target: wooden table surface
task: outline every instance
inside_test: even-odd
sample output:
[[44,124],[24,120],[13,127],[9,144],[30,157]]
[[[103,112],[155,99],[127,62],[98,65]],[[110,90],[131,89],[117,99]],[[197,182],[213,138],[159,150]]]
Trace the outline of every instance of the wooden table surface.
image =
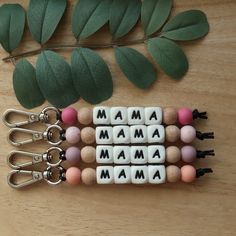
[[[17,235],[120,235],[155,235],[162,236],[195,235],[218,236],[235,235],[236,227],[235,221],[236,217],[236,142],[236,78],[236,4],[235,0],[175,0],[173,14],[188,9],[201,9],[207,14],[211,29],[209,35],[201,40],[182,44],[190,63],[190,70],[181,82],[174,82],[159,71],[159,79],[152,88],[144,92],[131,85],[123,75],[114,61],[114,55],[112,49],[98,51],[109,63],[114,80],[114,96],[102,104],[107,105],[124,105],[128,106],[139,105],[145,106],[154,105],[198,108],[209,112],[209,121],[196,121],[196,126],[199,130],[215,132],[215,141],[196,142],[196,147],[204,149],[209,148],[215,148],[216,157],[197,161],[196,167],[213,167],[214,173],[204,177],[192,184],[178,184],[146,187],[130,186],[95,186],[91,187],[81,186],[72,187],[65,184],[55,187],[49,186],[45,183],[40,183],[21,191],[14,190],[7,185],[6,178],[9,168],[6,163],[6,156],[13,148],[5,141],[8,129],[1,124],[0,141],[1,145],[0,174],[0,228],[2,236]],[[12,87],[12,73],[14,68],[12,64],[0,61],[0,81],[1,99],[0,113],[9,108],[21,108],[16,99]],[[61,24],[50,43],[70,43],[74,42],[70,27],[71,4]],[[22,44],[16,52],[32,49],[38,47],[27,31]],[[42,152],[46,149],[46,145],[29,145],[25,150]],[[91,38],[93,42],[107,38],[106,28]],[[8,2],[17,2],[27,7],[28,1],[24,0],[6,1],[0,0],[0,4]],[[143,32],[139,29],[131,34],[131,38],[141,38]],[[82,101],[73,105],[77,108],[89,105]],[[134,47],[147,54],[144,44]],[[72,52],[59,52],[68,59]],[[7,55],[1,48],[0,59]],[[37,58],[33,56],[30,60],[34,62]],[[39,107],[33,111],[41,111]]]

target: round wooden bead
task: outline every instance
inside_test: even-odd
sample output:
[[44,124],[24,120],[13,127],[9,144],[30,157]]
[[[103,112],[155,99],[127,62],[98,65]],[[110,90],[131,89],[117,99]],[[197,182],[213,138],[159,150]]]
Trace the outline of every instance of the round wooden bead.
[[86,169],[82,170],[81,178],[83,183],[87,185],[91,185],[95,183],[96,181],[96,173],[95,169],[91,168],[84,168]]
[[182,160],[187,163],[190,163],[196,160],[197,155],[197,151],[196,150],[193,146],[187,146],[189,145],[185,146],[181,148],[181,152]]
[[91,124],[93,120],[92,109],[90,108],[82,108],[78,110],[78,121],[83,125],[87,125]]
[[166,140],[169,142],[177,142],[179,140],[180,136],[180,130],[177,126],[173,125],[168,125],[170,126],[167,126],[165,130],[166,136]]
[[178,110],[178,120],[179,124],[183,125],[187,125],[192,123],[193,121],[193,117],[192,110],[191,110],[188,108],[182,108]]
[[196,131],[194,127],[187,125],[188,126],[183,126],[181,129],[181,133],[180,138],[181,136],[181,141],[185,143],[189,143],[193,142],[196,137]]
[[95,129],[91,127],[86,127],[82,129],[81,132],[81,139],[83,143],[88,144],[93,144],[95,141]]
[[91,163],[95,162],[96,158],[96,149],[94,147],[90,146],[86,146],[82,148],[81,153],[81,158],[84,163]]
[[194,181],[196,178],[196,171],[194,167],[190,165],[186,165],[182,167],[181,170],[181,180],[186,183],[190,183]]
[[65,157],[66,155],[66,159],[71,165],[75,165],[79,163],[80,159],[80,149],[77,147],[70,147],[66,150]]
[[178,118],[177,114],[177,110],[175,108],[171,107],[166,107],[168,108],[164,108],[163,111],[163,120],[164,124],[169,125],[177,123],[177,118]]
[[175,163],[179,161],[180,161],[181,157],[181,152],[179,148],[175,146],[170,146],[166,148],[166,161],[170,163]]
[[72,126],[68,128],[67,129],[65,135],[65,137],[68,143],[73,144],[75,144],[79,142],[80,140],[80,129],[76,127]]
[[77,119],[77,112],[74,108],[70,107],[66,107],[68,108],[63,109],[61,114],[61,118],[63,123],[69,125],[74,125],[76,124],[78,120]]
[[172,183],[178,182],[180,180],[181,176],[181,172],[180,168],[174,165],[171,165],[166,168],[167,182]]
[[79,168],[75,167],[71,167],[67,169],[66,174],[66,180],[69,184],[74,185],[76,185],[80,183],[81,176],[81,172]]

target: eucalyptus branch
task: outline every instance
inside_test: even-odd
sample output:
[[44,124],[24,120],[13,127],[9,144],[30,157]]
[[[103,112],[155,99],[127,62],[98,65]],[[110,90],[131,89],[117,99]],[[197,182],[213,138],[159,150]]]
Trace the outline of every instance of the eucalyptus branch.
[[52,50],[57,51],[61,50],[74,49],[80,47],[84,47],[92,49],[96,49],[109,48],[121,46],[126,46],[144,43],[146,39],[147,38],[143,38],[134,40],[130,41],[122,42],[115,41],[110,43],[104,44],[96,44],[88,43],[84,42],[80,43],[79,42],[75,44],[63,44],[53,45],[49,45],[33,50],[28,51],[13,55],[11,55],[2,59],[5,62],[12,62],[12,60],[15,60],[20,58],[25,57],[36,55],[40,53],[44,50]]

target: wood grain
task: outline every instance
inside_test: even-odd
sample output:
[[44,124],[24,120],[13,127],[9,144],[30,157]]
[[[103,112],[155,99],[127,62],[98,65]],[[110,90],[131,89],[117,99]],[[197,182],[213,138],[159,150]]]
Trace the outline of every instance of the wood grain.
[[[176,83],[159,71],[159,80],[150,90],[143,92],[131,85],[123,75],[115,63],[112,49],[98,51],[108,62],[113,75],[115,88],[113,97],[103,104],[110,105],[138,105],[185,106],[196,108],[209,111],[209,120],[196,122],[197,129],[205,131],[214,130],[216,134],[215,141],[196,142],[196,146],[200,148],[214,148],[217,154],[215,158],[197,161],[196,166],[210,167],[214,168],[214,174],[202,178],[193,184],[179,184],[147,187],[125,186],[115,186],[73,187],[63,184],[54,188],[45,183],[41,183],[21,191],[12,190],[6,183],[6,177],[9,170],[6,163],[6,156],[13,148],[7,143],[6,138],[8,129],[1,124],[0,140],[1,144],[0,175],[0,223],[1,235],[5,236],[18,235],[113,235],[156,235],[160,236],[197,235],[206,236],[235,235],[236,227],[235,223],[236,211],[236,147],[235,143],[236,137],[236,82],[235,78],[236,70],[236,0],[175,0],[173,14],[188,9],[200,9],[207,13],[211,28],[209,35],[201,40],[182,44],[190,63],[190,69],[184,79]],[[14,68],[12,64],[0,61],[1,114],[7,108],[21,108],[15,98],[12,87],[12,73]],[[70,26],[71,9],[74,1],[70,1],[70,6],[59,28],[50,43],[67,43],[74,42]],[[37,48],[38,47],[27,31],[22,44],[16,52]],[[106,26],[103,31],[90,38],[93,42],[109,40]],[[46,145],[30,145],[25,150],[42,152],[46,149]],[[143,35],[139,28],[131,33],[130,38],[139,38]],[[27,7],[28,1],[24,0],[12,1],[4,1],[0,0],[0,4],[17,2]],[[138,45],[134,47],[148,55],[144,45]],[[77,108],[88,105],[81,101],[73,105]],[[71,51],[63,51],[62,55],[69,59]],[[7,55],[1,48],[0,59]],[[35,62],[36,57],[30,57],[31,62]]]

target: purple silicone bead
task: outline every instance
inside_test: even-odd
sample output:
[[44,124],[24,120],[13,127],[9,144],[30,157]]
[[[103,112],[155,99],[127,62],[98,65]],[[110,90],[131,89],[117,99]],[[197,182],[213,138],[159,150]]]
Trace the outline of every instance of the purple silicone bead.
[[187,163],[190,163],[196,160],[197,153],[195,148],[192,146],[184,146],[183,148],[182,146],[181,152],[182,160]]
[[66,155],[65,153],[67,161],[72,165],[75,165],[79,163],[80,159],[80,149],[76,147],[69,147],[66,151]]

